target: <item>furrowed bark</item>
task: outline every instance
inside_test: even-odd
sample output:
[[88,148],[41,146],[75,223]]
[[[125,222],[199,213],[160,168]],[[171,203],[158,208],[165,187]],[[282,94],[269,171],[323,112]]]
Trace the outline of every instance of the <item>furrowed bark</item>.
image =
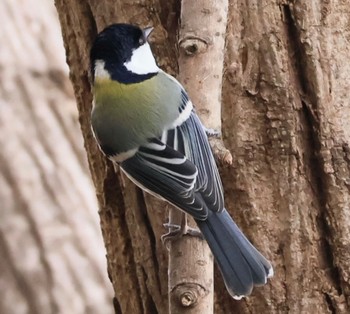
[[[215,1],[203,1],[199,8],[198,3],[188,0],[182,0],[180,21],[179,46],[179,74],[178,78],[184,85],[205,127],[221,132],[221,95],[226,25],[228,4],[227,0]],[[175,241],[170,243],[169,258],[169,303],[170,313],[213,313],[213,297],[214,288],[213,259],[209,248],[206,242],[196,237],[185,236]],[[182,214],[172,207],[169,217],[170,224],[181,224]],[[221,160],[224,155],[227,161],[230,155],[227,149],[216,150],[216,154]],[[191,227],[196,228],[195,222],[188,216],[188,223]],[[217,137],[215,143],[222,143]],[[215,144],[216,149],[220,144]]]
[[344,227],[349,225],[348,212],[348,190],[344,180],[349,168],[346,149],[350,139],[348,123],[343,122],[349,118],[349,101],[343,92],[350,76],[349,66],[344,57],[350,55],[349,47],[346,43],[349,36],[349,29],[346,25],[350,19],[349,11],[343,1],[328,2],[314,1],[299,2],[295,1],[251,1],[247,2],[231,1],[227,34],[226,68],[223,87],[223,123],[224,137],[233,155],[233,168],[224,169],[223,175],[225,190],[235,198],[235,208],[232,212],[237,222],[252,241],[272,262],[275,269],[275,275],[266,286],[254,289],[252,295],[242,302],[228,304],[217,296],[216,313],[226,313],[233,308],[241,313],[348,313],[348,283],[347,250],[349,238],[344,235]]

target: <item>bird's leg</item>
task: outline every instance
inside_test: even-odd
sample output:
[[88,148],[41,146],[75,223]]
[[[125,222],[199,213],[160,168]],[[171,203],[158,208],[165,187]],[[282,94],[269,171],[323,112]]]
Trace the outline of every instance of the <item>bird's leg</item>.
[[203,235],[202,234],[198,229],[190,227],[188,224],[187,219],[187,214],[183,213],[182,212],[181,223],[182,224],[178,225],[169,223],[165,223],[163,227],[169,228],[169,232],[163,235],[162,235],[161,239],[164,244],[165,244],[169,241],[175,241],[182,237],[182,236],[187,235],[198,237],[202,239],[203,239]]

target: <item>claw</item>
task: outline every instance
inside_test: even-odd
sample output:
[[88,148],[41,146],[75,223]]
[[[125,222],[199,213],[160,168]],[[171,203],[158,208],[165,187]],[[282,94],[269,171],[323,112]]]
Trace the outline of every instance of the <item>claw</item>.
[[176,225],[168,223],[166,223],[162,225],[164,226],[164,227],[169,229],[169,232],[161,236],[161,240],[165,245],[170,241],[174,241],[178,239],[182,236],[182,232],[181,227],[180,225]]
[[221,132],[217,130],[211,128],[207,128],[203,126],[204,130],[208,137],[219,137],[221,136]]
[[198,229],[194,228],[188,226],[187,221],[187,215],[183,213],[183,219],[182,217],[181,225],[178,225],[169,223],[165,223],[163,226],[169,229],[169,232],[161,236],[162,243],[166,245],[169,241],[175,241],[179,239],[184,235],[188,235],[201,238],[202,239],[204,239],[202,234]]

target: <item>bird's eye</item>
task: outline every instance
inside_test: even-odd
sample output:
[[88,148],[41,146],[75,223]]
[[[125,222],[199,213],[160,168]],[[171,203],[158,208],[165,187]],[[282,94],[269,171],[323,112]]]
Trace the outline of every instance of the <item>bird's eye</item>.
[[142,35],[139,39],[139,44],[140,46],[144,44],[145,43],[145,39]]

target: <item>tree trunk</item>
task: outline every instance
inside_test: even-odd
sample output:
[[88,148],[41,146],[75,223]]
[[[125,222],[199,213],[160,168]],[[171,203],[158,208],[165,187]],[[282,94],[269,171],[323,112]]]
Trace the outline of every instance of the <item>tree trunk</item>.
[[[232,165],[221,166],[226,199],[226,206],[248,237],[274,263],[275,275],[266,286],[255,288],[251,296],[241,301],[233,301],[229,296],[217,271],[215,278],[215,313],[346,313],[350,312],[349,269],[350,260],[349,213],[350,141],[348,86],[350,75],[349,57],[350,15],[347,3],[341,0],[329,1],[230,1],[226,34],[225,61],[222,92],[222,128],[224,143],[232,154]],[[100,154],[90,131],[91,96],[88,75],[88,53],[95,35],[108,24],[119,21],[155,26],[152,45],[161,67],[171,73],[177,73],[176,52],[176,35],[178,30],[179,2],[162,0],[137,2],[104,0],[100,1],[55,0],[59,14],[88,157],[99,201],[102,230],[107,250],[109,271],[115,292],[116,313],[167,313],[167,252],[160,242],[166,215],[163,203],[144,194],[122,177]]]
[[112,313],[111,292],[105,270],[105,254],[98,224],[97,203],[89,175],[75,107],[73,91],[67,74],[58,19],[54,6],[47,1],[20,0],[7,0],[0,3],[1,28],[0,69],[1,82],[0,89],[0,201],[1,205],[0,224],[0,314],[70,313],[74,314],[99,313]]

